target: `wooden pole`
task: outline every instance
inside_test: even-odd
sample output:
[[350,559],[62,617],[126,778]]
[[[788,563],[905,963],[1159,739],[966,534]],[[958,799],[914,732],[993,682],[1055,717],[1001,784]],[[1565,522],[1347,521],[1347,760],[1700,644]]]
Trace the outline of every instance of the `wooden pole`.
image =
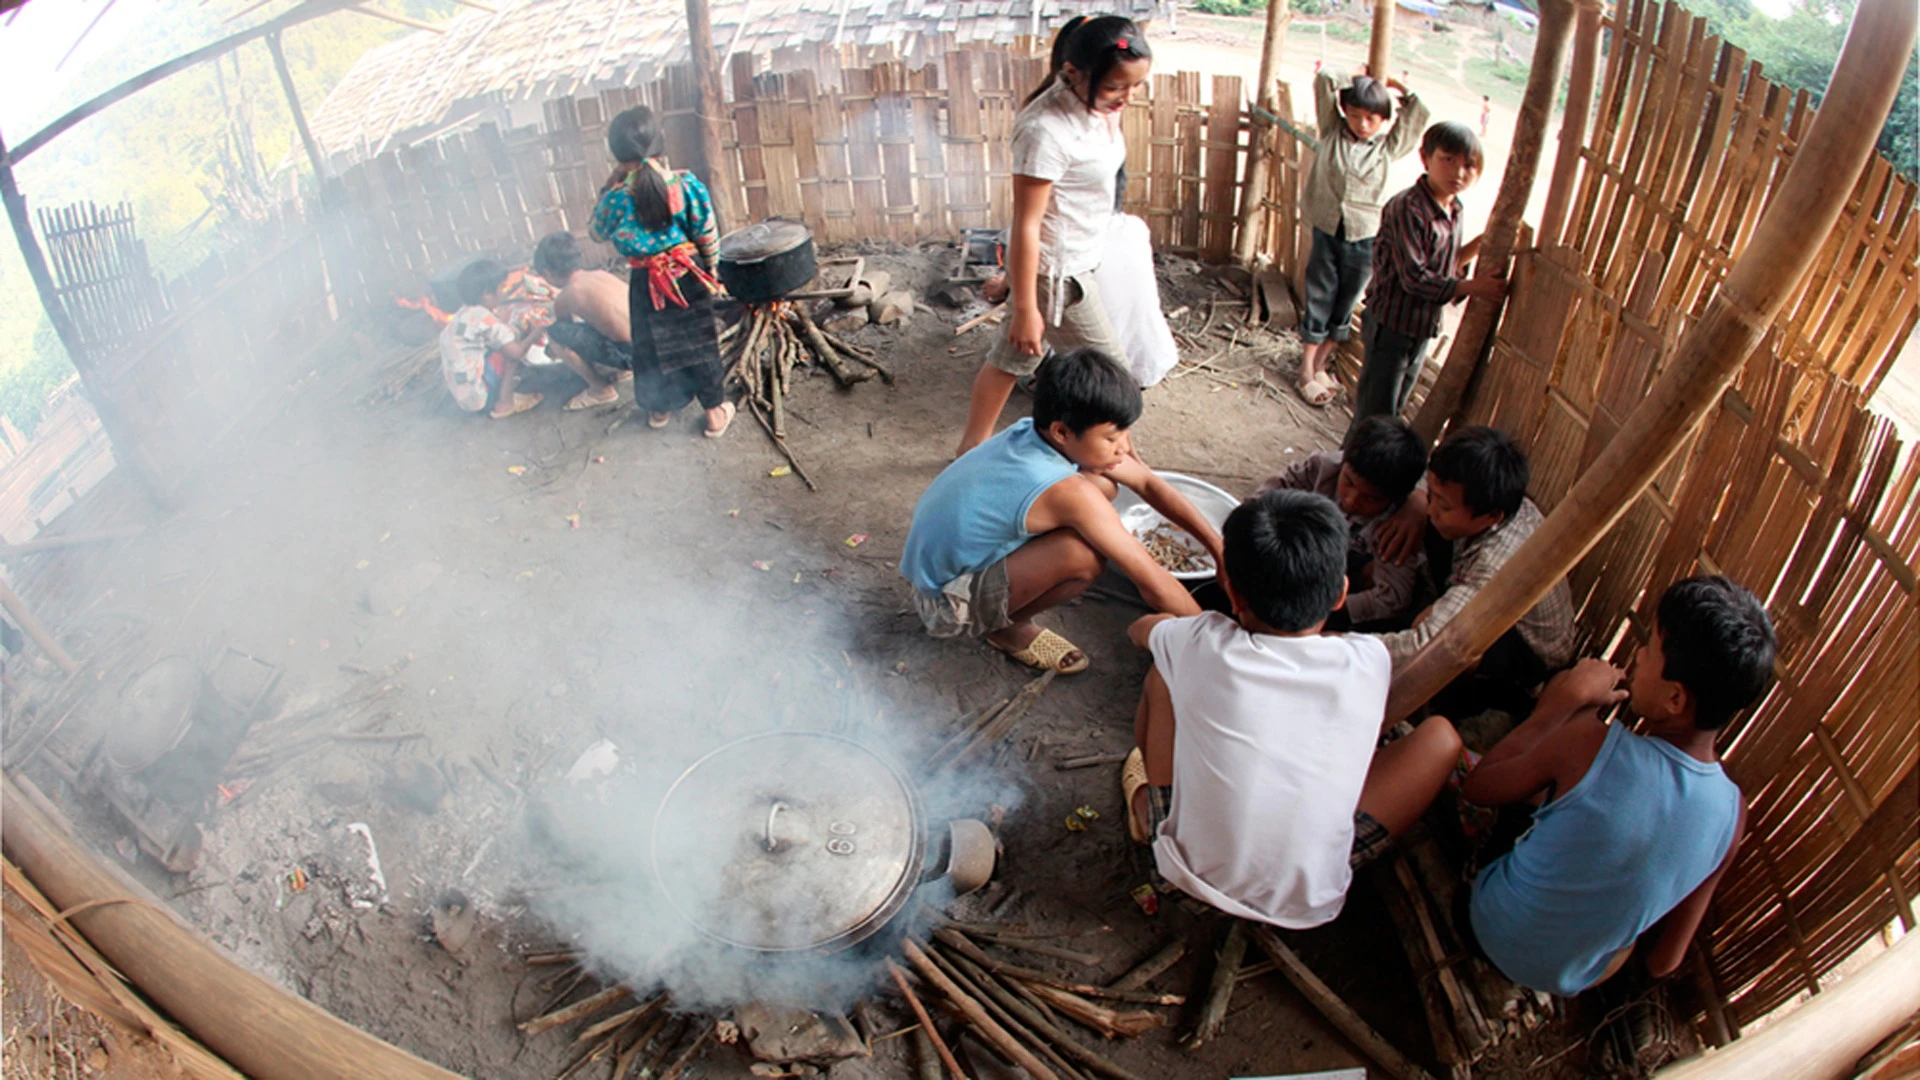
[[268,1080],[460,1080],[454,1075],[352,1026],[243,967],[183,923],[142,885],[77,842],[61,816],[27,783],[8,774],[0,800],[0,828],[6,853],[61,912],[73,912],[69,922],[149,999],[214,1052],[248,1076]]
[[276,31],[267,35],[265,40],[283,91],[288,103],[296,129],[314,172],[316,187],[327,177],[327,170],[319,146],[311,131],[298,96],[284,55],[280,33]]
[[[1572,0],[1540,0],[1538,31],[1531,66],[1502,183],[1489,214],[1483,244],[1474,269],[1476,275],[1506,275],[1538,168],[1549,116],[1559,87],[1566,42],[1572,28]],[[1458,410],[1481,357],[1497,323],[1502,306],[1501,300],[1477,298],[1468,301],[1444,364],[1415,421],[1415,430],[1427,444],[1433,444]]]
[[[0,198],[42,306],[70,360],[91,390],[93,386],[89,357],[76,327],[60,297],[31,222],[27,202],[16,181],[14,166],[20,155],[10,155],[4,138],[0,136]],[[126,466],[155,504],[166,505],[168,495],[146,450],[124,418],[115,399],[105,392],[94,392],[88,396],[114,448],[117,462]]]
[[1391,39],[1395,14],[1395,0],[1375,0],[1368,63],[1368,74],[1374,78],[1384,82],[1391,74],[1389,67],[1391,60]]
[[738,228],[746,223],[736,197],[738,193],[727,165],[724,148],[725,103],[720,62],[713,41],[709,0],[686,0],[686,6],[692,61],[696,74],[697,104],[702,154],[705,160],[702,178],[710,190],[721,231]]
[[1830,234],[1872,151],[1892,104],[1915,38],[1916,6],[1910,3],[1871,3],[1857,8],[1833,78],[1813,125],[1767,204],[1751,239],[1703,314],[1681,337],[1665,369],[1601,453],[1502,571],[1406,665],[1396,668],[1387,711],[1391,722],[1405,717],[1473,663],[1583,557],[1630,508],[1687,437],[1712,410],[1770,326]]
[[1661,1080],[1823,1080],[1853,1076],[1853,1065],[1882,1039],[1900,1028],[1920,1007],[1920,934],[1908,934],[1884,953],[1780,1019],[1726,1047],[1678,1062],[1657,1074]]
[[1542,249],[1560,243],[1595,93],[1601,13],[1597,0],[1575,0],[1576,8],[1567,103],[1563,115],[1559,141],[1537,243]]
[[79,664],[59,643],[52,633],[37,619],[11,587],[0,581],[0,605],[21,629],[64,673],[71,675],[78,670]]
[[1275,127],[1267,118],[1277,112],[1276,73],[1291,18],[1290,0],[1269,0],[1256,94],[1256,109],[1252,117],[1248,164],[1242,189],[1236,237],[1235,261],[1251,266],[1257,254],[1262,231],[1258,224],[1265,201],[1277,138]]

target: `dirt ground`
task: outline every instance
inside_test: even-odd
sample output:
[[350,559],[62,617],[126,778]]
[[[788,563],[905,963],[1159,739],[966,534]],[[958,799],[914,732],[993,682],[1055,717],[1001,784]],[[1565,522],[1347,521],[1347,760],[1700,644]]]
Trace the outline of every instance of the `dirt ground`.
[[[911,759],[941,742],[956,716],[1024,686],[1028,673],[983,645],[926,638],[895,567],[914,500],[948,459],[987,332],[953,336],[964,312],[931,308],[904,329],[869,327],[855,337],[879,348],[900,378],[841,391],[822,375],[800,382],[792,395],[790,444],[821,490],[809,492],[747,418],[720,442],[698,438],[694,411],[666,431],[557,408],[577,383],[546,375],[547,405],[504,423],[458,414],[433,385],[370,406],[410,350],[365,334],[337,337],[274,416],[193,484],[177,511],[138,540],[62,559],[76,613],[47,612],[71,639],[133,619],[144,628],[124,654],[127,671],[168,652],[210,657],[229,644],[285,668],[279,716],[311,714],[306,727],[267,723],[240,751],[243,758],[297,732],[352,732],[385,740],[323,740],[286,764],[260,772],[211,818],[200,867],[173,877],[141,858],[133,870],[246,965],[395,1044],[472,1078],[552,1076],[570,1060],[565,1033],[524,1040],[513,1027],[548,999],[521,952],[575,938],[581,927],[555,924],[555,897],[592,884],[553,853],[550,814],[568,798],[564,774],[591,744],[610,739],[627,775],[672,768],[731,736],[781,726],[846,731]],[[939,809],[984,816],[1006,807],[997,880],[958,910],[1066,940],[1102,962],[1077,974],[1109,980],[1190,924],[1175,911],[1148,918],[1128,896],[1148,875],[1148,857],[1128,843],[1114,767],[1056,770],[1056,760],[1125,750],[1145,661],[1122,634],[1138,609],[1113,593],[1065,607],[1050,619],[1093,657],[1093,670],[1050,687],[976,785]],[[1242,493],[1299,454],[1335,443],[1345,412],[1314,412],[1280,389],[1298,353],[1291,336],[1244,329],[1242,311],[1190,262],[1167,261],[1162,292],[1191,364],[1150,392],[1135,443],[1147,461]],[[1175,1044],[1189,1020],[1103,1051],[1145,1076],[1259,1076],[1361,1065],[1363,1060],[1285,982],[1270,974],[1242,984],[1224,1037],[1193,1053]],[[1363,877],[1335,924],[1288,938],[1329,983],[1410,1054],[1430,1056],[1421,1008],[1382,902]],[[462,889],[479,915],[477,940],[456,957],[431,939],[426,913],[447,888]],[[928,290],[951,255],[939,248],[870,255],[870,262]],[[909,1074],[908,1038],[832,1070],[838,1079]],[[37,767],[34,772],[111,854],[117,833]],[[1519,1066],[1562,1050],[1566,1036],[1552,1025],[1506,1052]],[[143,519],[148,512],[124,490],[87,509],[97,523]],[[746,1076],[746,1056],[727,1047],[701,1057],[699,1076]],[[111,715],[111,686],[61,736],[79,741]],[[1206,942],[1156,985],[1184,993],[1203,968]],[[348,825],[363,825],[377,847],[387,891],[373,884],[365,840]],[[1068,833],[1063,820],[1082,805],[1101,815],[1086,832]],[[638,926],[674,916],[659,906],[619,914]],[[295,867],[312,879],[303,891],[287,884]],[[882,1028],[904,1023],[884,1002]]]

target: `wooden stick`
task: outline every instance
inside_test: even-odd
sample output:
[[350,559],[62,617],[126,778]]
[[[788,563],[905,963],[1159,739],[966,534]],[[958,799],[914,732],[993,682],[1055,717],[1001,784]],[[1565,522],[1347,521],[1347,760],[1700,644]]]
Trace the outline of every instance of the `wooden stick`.
[[955,959],[940,949],[928,949],[929,958],[965,992],[982,1005],[1006,1030],[1035,1051],[1065,1080],[1088,1080],[1047,1041],[1028,1029],[991,994],[959,967]]
[[912,939],[902,940],[902,949],[906,957],[924,979],[937,988],[951,1001],[982,1036],[1012,1062],[1027,1071],[1034,1080],[1059,1080],[1058,1074],[1049,1068],[1022,1045],[987,1013],[982,1005],[969,996],[930,960],[924,951]]
[[1047,972],[999,961],[978,948],[971,940],[951,929],[941,928],[933,932],[935,938],[982,967],[999,975],[1032,983],[1039,983],[1085,996],[1153,1005],[1183,1005],[1186,1001],[1185,996],[1115,989],[1074,982]]
[[976,710],[963,717],[956,726],[958,730],[926,759],[922,767],[923,772],[931,773],[944,760],[963,746],[996,715],[1012,702],[1014,695],[1009,695]]
[[1037,677],[1016,693],[1008,705],[990,718],[976,737],[956,751],[941,764],[941,768],[949,768],[973,755],[1002,741],[1050,683],[1059,674],[1057,670],[1050,670]]
[[1231,923],[1218,955],[1198,1021],[1186,1044],[1189,1049],[1198,1049],[1219,1035],[1223,1028],[1237,976],[1247,949],[1246,923],[1236,918]]
[[575,1043],[588,1041],[596,1037],[610,1033],[626,1024],[633,1022],[661,1009],[666,1000],[666,995],[660,994],[638,1006],[622,1011],[607,1019],[596,1023],[584,1029],[575,1039]]
[[959,336],[989,322],[997,322],[1006,310],[1004,302],[993,306],[981,314],[959,325],[955,331],[955,336]]
[[1131,753],[1112,753],[1086,756],[1055,761],[1055,770],[1066,771],[1089,767],[1114,764],[1124,762]]
[[1543,249],[1560,243],[1575,176],[1578,170],[1596,86],[1595,78],[1602,12],[1598,0],[1577,0],[1567,98],[1561,122],[1561,138],[1550,179],[1546,204],[1542,213],[1537,242]]
[[1063,960],[1086,966],[1096,966],[1104,962],[1104,956],[1073,950],[1031,939],[1016,937],[1007,937],[979,929],[971,929],[963,931],[973,937],[1002,947]]
[[[1260,62],[1255,87],[1257,110],[1253,113],[1249,156],[1238,216],[1235,255],[1236,263],[1252,266],[1264,229],[1258,225],[1268,194],[1270,165],[1275,152],[1278,133],[1266,118],[1275,114],[1277,103],[1275,92],[1279,63],[1291,18],[1290,0],[1269,0]],[[1283,222],[1282,228],[1293,228],[1292,222]]]
[[1151,981],[1180,962],[1186,954],[1187,946],[1184,940],[1176,938],[1169,941],[1153,954],[1143,960],[1110,984],[1110,988],[1119,991],[1130,991],[1142,989]]
[[0,605],[34,644],[66,674],[71,675],[78,670],[79,664],[60,644],[50,631],[41,623],[7,583],[0,581]]
[[913,1039],[915,1064],[919,1080],[943,1080],[946,1074],[935,1043],[924,1025],[917,1023],[895,1034],[910,1033]]
[[1279,938],[1273,929],[1263,925],[1247,924],[1253,942],[1275,962],[1286,977],[1316,1008],[1358,1048],[1389,1074],[1399,1080],[1431,1080],[1430,1075],[1403,1054],[1369,1025],[1316,976]]
[[715,1023],[707,1022],[695,1039],[667,1070],[661,1074],[660,1080],[676,1080],[698,1052],[703,1048],[707,1040],[715,1032]]
[[1409,662],[1395,667],[1385,724],[1405,718],[1470,666],[1532,607],[1624,516],[1722,397],[1830,237],[1893,102],[1915,36],[1915,5],[1887,2],[1857,7],[1834,77],[1809,130],[1770,199],[1748,243],[1700,317],[1686,328],[1664,368],[1609,442],[1500,573]]
[[890,369],[871,357],[851,353],[847,353],[848,358],[877,372],[883,383],[890,386],[895,384],[895,378]]
[[1031,1029],[1045,1036],[1064,1053],[1097,1072],[1116,1080],[1141,1080],[1137,1076],[1082,1045],[1013,991],[1031,989],[1016,984],[1011,986],[1001,983],[996,976],[956,953],[952,959],[1006,1009],[1018,1017]]
[[927,1036],[942,1063],[956,1080],[966,1080],[966,1076],[935,1028],[929,1014],[907,982],[904,973],[896,963],[888,959],[885,966],[919,1023],[920,1030]]
[[16,544],[0,546],[0,560],[8,559],[23,555],[136,537],[144,533],[147,529],[143,524],[56,536],[42,537]]
[[843,336],[821,329],[822,336],[832,344],[838,350],[848,356],[865,361],[870,361],[876,358],[877,354],[872,348],[847,341]]
[[795,308],[794,316],[805,343],[828,369],[841,388],[849,388],[856,383],[865,381],[873,377],[872,373],[859,372],[849,368],[836,349],[823,338],[818,328],[804,310]]
[[536,1036],[554,1028],[586,1017],[631,995],[631,990],[622,983],[605,988],[575,1003],[534,1018],[517,1026],[520,1031],[529,1036]]
[[782,437],[775,433],[771,425],[761,411],[758,403],[748,399],[749,410],[778,450],[782,453],[794,471],[802,480],[810,491],[818,491],[817,486],[801,465]]
[[1138,1010],[1123,1012],[1097,1004],[1070,992],[1042,984],[1029,983],[1027,987],[1033,994],[1076,1021],[1109,1039],[1118,1037],[1133,1038],[1145,1032],[1165,1025],[1165,1018],[1159,1014]]

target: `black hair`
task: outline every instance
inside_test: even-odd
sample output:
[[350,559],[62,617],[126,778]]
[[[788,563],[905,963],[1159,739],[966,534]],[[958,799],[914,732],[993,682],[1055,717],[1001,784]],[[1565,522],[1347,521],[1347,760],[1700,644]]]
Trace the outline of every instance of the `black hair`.
[[1424,444],[1405,420],[1389,414],[1377,414],[1359,420],[1348,434],[1343,445],[1343,464],[1351,466],[1358,475],[1390,501],[1398,503],[1412,491],[1427,468],[1428,453]]
[[1137,382],[1113,359],[1095,348],[1081,348],[1049,357],[1040,365],[1035,377],[1032,418],[1035,429],[1044,431],[1057,419],[1078,435],[1102,423],[1112,423],[1122,430],[1132,427],[1143,411],[1143,400]]
[[1443,150],[1464,157],[1477,169],[1484,168],[1484,152],[1478,137],[1471,128],[1461,122],[1443,121],[1431,125],[1424,133],[1421,145],[1421,153],[1428,156]]
[[1759,700],[1772,683],[1777,642],[1769,615],[1757,596],[1722,576],[1696,576],[1670,585],[1658,603],[1657,616],[1664,662],[1661,678],[1680,683],[1692,698],[1696,728],[1715,731],[1731,720],[1735,714]]
[[1341,89],[1338,96],[1339,105],[1343,108],[1359,108],[1390,121],[1393,115],[1393,100],[1390,91],[1383,83],[1368,76],[1356,76],[1350,85]]
[[461,270],[458,276],[458,290],[463,304],[476,305],[481,303],[486,295],[499,289],[509,275],[510,268],[495,259],[483,258],[470,263]]
[[1151,59],[1152,53],[1139,26],[1131,20],[1121,16],[1108,15],[1093,17],[1080,16],[1068,21],[1057,33],[1051,49],[1049,76],[1028,95],[1022,104],[1028,104],[1040,96],[1069,63],[1088,79],[1084,103],[1091,109],[1100,85],[1115,66],[1124,61],[1138,59]]
[[565,279],[583,266],[583,258],[575,237],[569,232],[555,232],[542,238],[536,246],[532,262],[533,271],[544,279],[551,281]]
[[1347,521],[1333,501],[1315,492],[1279,489],[1248,499],[1230,513],[1222,529],[1224,570],[1234,593],[1264,625],[1281,633],[1298,633],[1327,620],[1345,585],[1349,539]]
[[1451,435],[1434,450],[1427,469],[1440,479],[1461,485],[1467,508],[1476,516],[1498,513],[1509,519],[1520,509],[1530,481],[1530,469],[1526,456],[1506,433],[1491,427],[1475,426],[1463,428]]
[[664,153],[664,138],[651,110],[645,106],[635,106],[618,113],[608,125],[608,148],[618,162],[636,166],[628,183],[638,222],[649,229],[660,229],[673,220],[666,179],[657,170],[643,163]]

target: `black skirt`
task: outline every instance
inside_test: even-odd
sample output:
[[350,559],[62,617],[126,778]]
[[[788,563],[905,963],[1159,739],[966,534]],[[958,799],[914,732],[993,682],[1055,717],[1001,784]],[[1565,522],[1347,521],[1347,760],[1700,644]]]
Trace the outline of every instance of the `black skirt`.
[[691,401],[698,400],[703,408],[717,408],[725,399],[723,384],[724,375],[712,295],[698,279],[689,273],[678,280],[688,306],[683,308],[670,304],[663,309],[655,310],[645,271],[636,270],[630,284],[630,307],[632,323],[632,365],[636,403],[653,413],[675,413]]

